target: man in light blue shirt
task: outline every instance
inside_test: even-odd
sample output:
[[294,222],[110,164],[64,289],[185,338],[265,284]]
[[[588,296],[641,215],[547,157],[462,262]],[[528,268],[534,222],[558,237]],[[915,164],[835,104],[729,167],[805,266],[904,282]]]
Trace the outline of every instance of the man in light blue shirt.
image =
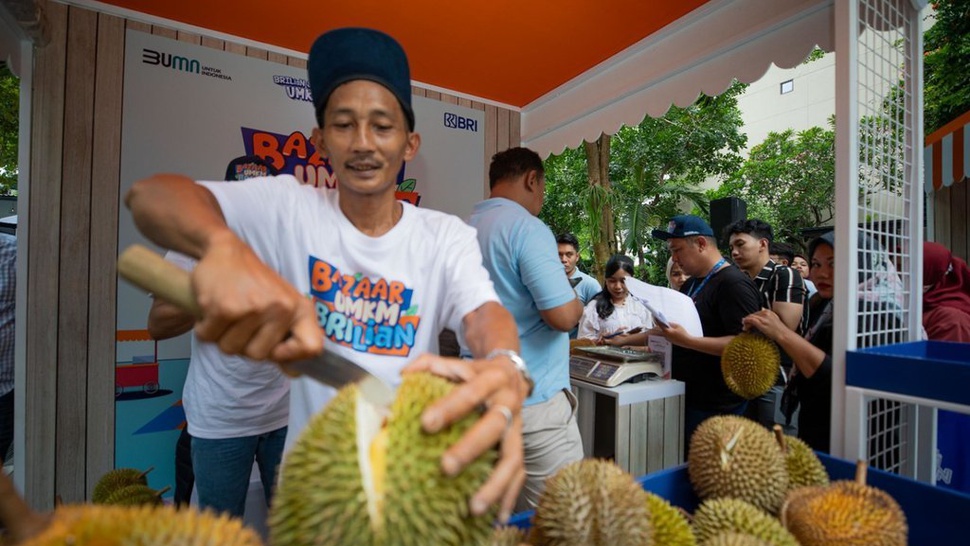
[[[577,265],[580,257],[578,240],[574,234],[566,232],[557,236],[558,254],[567,276],[582,304],[584,306],[603,289],[596,279],[578,269]],[[576,339],[578,328],[573,328],[569,333],[569,339]]]
[[549,228],[537,217],[544,200],[545,183],[543,163],[536,153],[524,148],[513,148],[494,155],[489,172],[491,198],[476,205],[469,221],[477,230],[484,263],[502,303],[512,314],[516,322],[521,345],[521,354],[535,382],[534,394],[525,402],[522,413],[525,462],[527,478],[516,507],[517,511],[535,507],[546,479],[563,466],[583,458],[582,443],[575,417],[575,399],[569,389],[569,344],[567,332],[575,328],[582,314],[583,306],[563,272],[563,267],[553,250],[554,237]]

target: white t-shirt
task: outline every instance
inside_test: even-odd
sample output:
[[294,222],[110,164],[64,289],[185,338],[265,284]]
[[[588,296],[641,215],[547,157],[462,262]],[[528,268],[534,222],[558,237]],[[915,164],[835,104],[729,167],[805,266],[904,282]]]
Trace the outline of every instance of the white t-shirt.
[[[289,380],[277,365],[224,354],[215,344],[199,341],[193,331],[191,338],[191,356],[182,399],[189,431],[192,436],[208,439],[223,439],[259,435],[287,426],[289,409]],[[188,271],[194,269],[196,260],[175,252],[169,252],[165,258]]]
[[583,314],[579,323],[578,338],[597,339],[601,336],[609,335],[620,330],[627,331],[636,327],[647,329],[653,326],[652,316],[645,306],[634,298],[628,295],[622,304],[615,304],[613,313],[604,320],[599,317],[596,307],[597,299],[591,299],[584,309]]
[[[488,301],[499,301],[484,266],[475,231],[455,216],[403,203],[403,215],[392,229],[376,239],[359,232],[338,208],[338,191],[300,185],[293,176],[283,175],[230,184],[202,183],[215,194],[230,228],[249,244],[264,262],[313,300],[325,338],[324,348],[351,359],[395,386],[400,382],[400,369],[424,352],[437,352],[438,335],[444,327],[461,333],[462,318]],[[307,378],[291,379],[290,415],[287,445],[291,445],[314,413],[320,410],[335,393],[334,389]]]

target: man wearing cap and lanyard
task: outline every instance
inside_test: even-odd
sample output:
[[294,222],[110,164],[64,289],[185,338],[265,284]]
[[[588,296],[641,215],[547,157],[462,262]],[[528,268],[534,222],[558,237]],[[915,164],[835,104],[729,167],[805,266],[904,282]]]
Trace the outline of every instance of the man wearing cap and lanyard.
[[720,366],[720,355],[733,337],[742,331],[742,318],[760,309],[760,295],[755,285],[742,271],[727,262],[718,250],[711,227],[701,218],[691,215],[679,215],[670,220],[667,230],[652,230],[653,237],[667,241],[672,258],[690,277],[679,290],[693,299],[705,337],[694,337],[678,324],[652,329],[648,334],[664,336],[674,345],[672,356],[672,377],[686,384],[684,427],[685,455],[689,445],[690,435],[705,418],[720,414],[743,414],[747,401],[731,392],[724,381]]
[[[415,132],[407,57],[392,37],[370,29],[344,28],[322,34],[311,47],[307,72],[318,123],[311,138],[319,154],[328,160],[338,178],[338,190],[302,186],[290,175],[250,180],[243,184],[198,183],[181,175],[158,175],[136,182],[125,198],[138,228],[155,243],[199,259],[191,280],[204,317],[195,326],[198,338],[217,343],[224,352],[286,363],[328,350],[352,359],[388,382],[399,383],[401,372],[430,371],[461,383],[451,394],[428,408],[422,416],[422,428],[432,433],[483,406],[487,408],[477,424],[442,456],[442,470],[455,476],[475,457],[500,442],[500,458],[490,478],[469,501],[471,512],[482,515],[490,505],[501,503],[500,518],[508,517],[524,478],[520,411],[532,384],[518,351],[519,345],[515,322],[499,301],[483,265],[474,230],[454,216],[405,204],[395,198],[396,180],[404,162],[416,157],[421,137]],[[334,393],[332,389],[304,378],[292,379],[288,445]],[[438,334],[445,327],[461,332],[476,360],[465,361],[435,356]],[[373,313],[356,313],[354,309],[378,309]]]

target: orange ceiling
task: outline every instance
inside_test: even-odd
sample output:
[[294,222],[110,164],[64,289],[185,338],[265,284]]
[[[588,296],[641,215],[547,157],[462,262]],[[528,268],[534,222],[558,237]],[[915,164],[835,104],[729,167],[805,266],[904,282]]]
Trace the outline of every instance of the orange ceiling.
[[412,80],[515,106],[522,107],[698,7],[709,0],[492,0],[487,2],[416,0],[348,0],[343,2],[298,0],[102,0],[102,2],[155,16],[305,53],[316,36],[325,30],[345,26],[368,26],[386,31],[400,40],[411,60]]

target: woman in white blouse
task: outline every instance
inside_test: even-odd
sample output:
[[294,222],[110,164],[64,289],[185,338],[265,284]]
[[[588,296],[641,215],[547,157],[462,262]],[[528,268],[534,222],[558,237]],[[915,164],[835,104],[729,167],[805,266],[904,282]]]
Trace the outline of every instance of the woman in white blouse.
[[653,326],[652,316],[645,306],[630,295],[625,285],[625,278],[633,276],[634,266],[632,259],[627,256],[618,254],[610,258],[605,268],[605,281],[603,290],[588,302],[579,324],[578,337],[593,340],[600,345],[608,344],[618,346],[646,344],[646,331]]

